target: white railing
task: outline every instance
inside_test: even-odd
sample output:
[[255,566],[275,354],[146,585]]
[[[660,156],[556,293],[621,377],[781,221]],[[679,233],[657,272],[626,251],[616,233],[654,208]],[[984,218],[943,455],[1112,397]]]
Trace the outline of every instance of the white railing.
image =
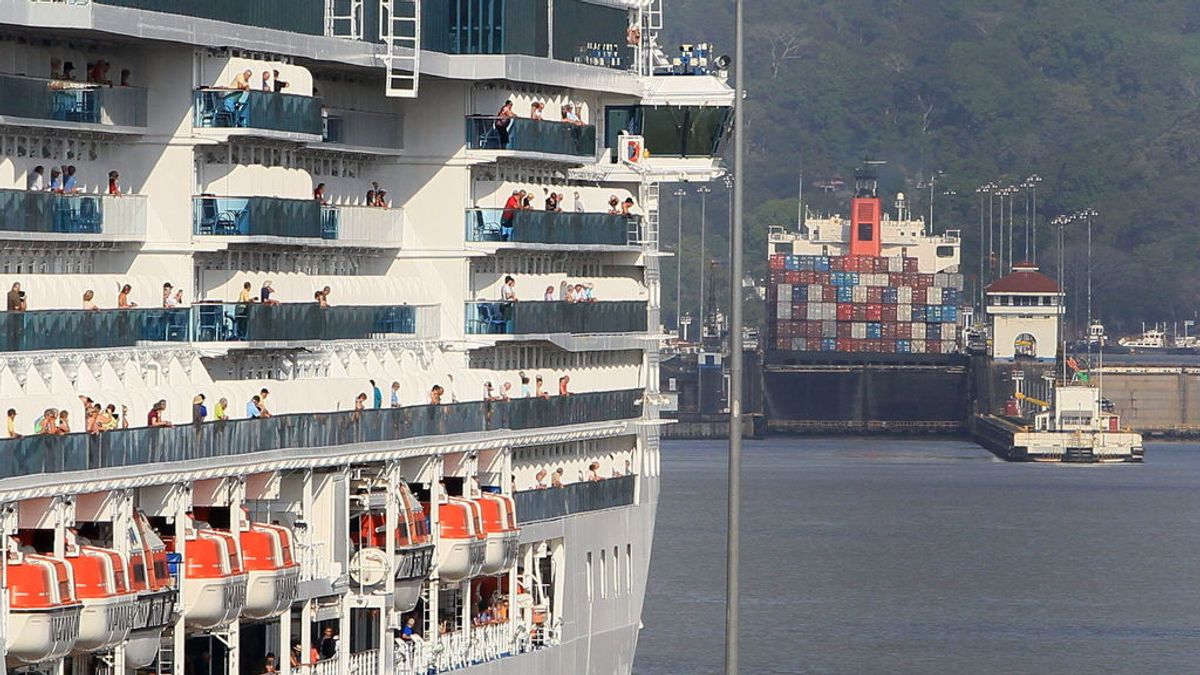
[[349,675],[377,675],[379,671],[379,650],[371,650],[367,651],[350,654],[348,662],[349,670]]
[[146,195],[103,195],[101,198],[103,219],[102,234],[140,240],[144,240],[147,228],[147,205],[148,201]]
[[299,581],[303,582],[312,581],[316,579],[330,579],[330,565],[325,553],[326,549],[324,541],[310,544],[297,544],[297,556],[300,567]]
[[359,206],[338,206],[337,211],[337,241],[354,242],[379,245],[399,245],[402,241],[404,213],[403,208],[390,208]]
[[395,647],[394,661],[395,675],[425,675],[430,671],[435,646],[426,642],[419,637],[415,637],[411,640],[397,643]]

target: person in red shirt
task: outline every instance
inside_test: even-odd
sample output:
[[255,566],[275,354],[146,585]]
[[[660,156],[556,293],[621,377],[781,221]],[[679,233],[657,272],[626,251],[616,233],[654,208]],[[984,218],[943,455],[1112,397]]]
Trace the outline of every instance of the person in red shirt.
[[119,185],[119,173],[114,170],[109,172],[108,177],[108,195],[118,195],[122,194]]
[[513,226],[513,222],[516,211],[520,210],[526,195],[525,190],[517,190],[510,196],[506,202],[502,213],[500,226],[501,236],[504,241],[508,241],[511,237]]

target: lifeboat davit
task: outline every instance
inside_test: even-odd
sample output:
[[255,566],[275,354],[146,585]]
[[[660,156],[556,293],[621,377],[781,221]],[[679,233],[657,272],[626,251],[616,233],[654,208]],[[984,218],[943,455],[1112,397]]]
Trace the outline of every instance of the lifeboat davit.
[[79,546],[76,555],[68,555],[65,560],[72,568],[76,596],[82,605],[75,650],[81,652],[106,650],[126,641],[132,629],[138,601],[137,596],[131,586],[127,560],[115,550],[91,546]]
[[439,505],[439,526],[436,546],[438,575],[441,580],[458,581],[478,576],[485,562],[487,541],[483,528],[480,504],[468,499],[452,497]]
[[41,555],[12,553],[7,566],[6,581],[9,602],[6,626],[6,659],[17,664],[31,664],[63,658],[75,645],[79,632],[82,604],[77,600],[70,566],[61,559]]
[[190,628],[205,630],[226,626],[239,616],[246,604],[247,578],[236,538],[229,532],[211,529],[197,529],[186,542],[183,579],[181,589],[182,612]]
[[174,622],[177,593],[170,571],[166,545],[148,524],[144,515],[139,512],[135,516],[135,527],[129,533],[132,553],[129,562],[131,588],[136,592],[137,602],[132,631],[125,643],[125,660],[128,668],[137,669],[149,667],[158,655],[163,631]]
[[486,550],[485,559],[481,574],[490,576],[500,574],[510,569],[516,563],[519,553],[519,530],[516,517],[514,500],[510,497],[492,493],[485,493],[473,501],[479,505],[482,515],[482,521],[486,539]]
[[242,616],[251,619],[266,619],[279,615],[289,608],[297,595],[300,569],[294,558],[291,532],[283,526],[251,523],[248,530],[240,532],[241,550],[247,574],[246,596]]

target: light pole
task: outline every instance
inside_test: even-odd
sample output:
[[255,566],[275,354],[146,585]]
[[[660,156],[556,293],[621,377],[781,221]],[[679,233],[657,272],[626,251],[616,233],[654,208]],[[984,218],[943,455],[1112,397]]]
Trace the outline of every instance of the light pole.
[[922,183],[918,183],[918,188],[923,188],[928,187],[930,191],[929,217],[928,226],[928,230],[929,234],[934,234],[934,213],[935,187],[939,179],[946,174],[943,170],[939,169],[932,173],[928,180]]
[[994,198],[998,191],[998,184],[994,181],[987,184],[988,190],[988,249],[989,253],[988,258],[988,277],[991,278],[992,266],[996,256],[994,217]]
[[726,600],[726,634],[725,675],[736,675],[739,669],[740,593],[740,506],[742,435],[742,420],[743,320],[741,282],[743,271],[743,235],[745,130],[744,109],[746,105],[744,67],[744,0],[736,0],[735,28],[734,173],[737,179],[733,186],[733,218],[731,228],[731,303],[730,342],[731,346],[728,481]]
[[673,194],[677,197],[678,209],[677,234],[676,257],[676,289],[675,287],[676,300],[675,304],[676,314],[675,313],[677,338],[680,338],[681,294],[681,274],[683,262],[682,253],[682,214],[683,216],[682,203],[683,197],[687,194],[687,190],[681,188],[675,190]]
[[1087,298],[1086,311],[1087,325],[1090,328],[1092,317],[1092,231],[1093,219],[1098,215],[1097,211],[1091,208],[1086,208],[1078,213],[1077,217],[1085,220],[1087,228],[1087,275],[1086,288]]
[[979,214],[980,218],[979,261],[979,275],[977,283],[979,299],[979,316],[983,317],[985,309],[984,305],[985,301],[984,284],[985,286],[985,259],[986,255],[985,246],[985,221],[984,198],[985,194],[989,195],[989,200],[992,189],[991,183],[989,183],[976,188],[975,192],[980,196],[980,210]]
[[996,193],[999,198],[999,226],[998,230],[999,236],[999,243],[997,249],[997,253],[999,265],[998,276],[1004,275],[1004,199],[1007,194],[1007,188],[997,188]]
[[[1069,218],[1060,214],[1050,221],[1050,225],[1057,225],[1058,233],[1058,267],[1057,274],[1060,291],[1065,292],[1065,281],[1064,226],[1069,222]],[[1065,306],[1064,297],[1060,295],[1057,315],[1058,333],[1062,352],[1059,359],[1061,364],[1062,382],[1066,385],[1066,340],[1064,332],[1064,320]]]
[[1008,193],[1010,196],[1009,210],[1008,257],[1009,270],[1013,270],[1014,257],[1014,245],[1013,241],[1014,233],[1014,206],[1012,198],[1021,190],[1016,185],[1008,187]]
[[700,253],[700,258],[699,305],[700,309],[698,319],[700,323],[701,329],[700,335],[703,335],[703,327],[706,320],[705,307],[705,286],[706,244],[705,240],[706,220],[706,199],[708,194],[711,193],[711,188],[705,185],[698,186],[696,191],[701,197]]
[[1037,174],[1032,174],[1025,182],[1031,187],[1032,193],[1032,217],[1031,224],[1032,245],[1031,262],[1036,263],[1037,253],[1037,189],[1038,185],[1043,179]]

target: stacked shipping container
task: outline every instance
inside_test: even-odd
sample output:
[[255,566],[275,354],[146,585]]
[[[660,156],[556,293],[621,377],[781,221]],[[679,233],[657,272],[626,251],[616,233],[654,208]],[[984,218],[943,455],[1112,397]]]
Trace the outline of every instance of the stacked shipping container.
[[769,259],[769,279],[767,289],[769,340],[774,349],[785,351],[932,354],[949,354],[958,352],[959,315],[963,286],[963,275],[946,273],[929,274],[918,272],[918,259],[905,257],[819,256],[772,254]]

